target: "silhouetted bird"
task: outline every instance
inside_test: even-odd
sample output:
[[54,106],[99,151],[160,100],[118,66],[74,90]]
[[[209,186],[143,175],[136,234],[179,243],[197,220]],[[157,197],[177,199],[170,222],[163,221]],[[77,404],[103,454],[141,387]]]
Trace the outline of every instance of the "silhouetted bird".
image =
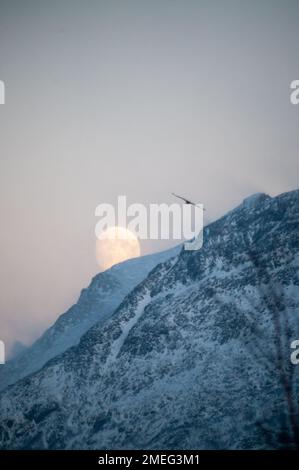
[[185,198],[175,194],[176,193],[170,193],[173,195],[178,198],[183,200],[186,204],[188,204],[197,205],[191,201],[189,201],[189,200]]
[[[171,194],[180,199],[184,201],[186,205],[187,204],[190,204],[196,206],[198,205],[193,202],[185,198],[174,193],[171,193]],[[203,210],[205,210],[204,208]]]

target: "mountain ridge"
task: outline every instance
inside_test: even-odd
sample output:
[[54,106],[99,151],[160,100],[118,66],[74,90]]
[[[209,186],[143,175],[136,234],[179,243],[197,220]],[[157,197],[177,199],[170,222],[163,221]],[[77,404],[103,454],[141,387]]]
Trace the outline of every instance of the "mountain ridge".
[[128,260],[94,276],[89,285],[81,291],[78,301],[59,317],[31,346],[26,348],[5,364],[5,368],[0,369],[0,391],[23,377],[36,371],[52,358],[62,353],[70,347],[78,343],[82,335],[94,324],[98,322],[104,323],[121,301],[150,271],[156,264],[176,254],[180,248],[179,246],[165,251]]
[[196,252],[181,251],[176,257],[159,264],[127,295],[104,325],[95,324],[81,338],[80,343],[49,362],[38,372],[10,387],[0,394],[0,444],[1,448],[165,449],[240,449],[277,448],[293,445],[286,400],[281,379],[281,371],[277,365],[275,320],[277,316],[287,328],[282,330],[284,368],[292,378],[292,394],[297,402],[299,385],[298,370],[291,367],[289,345],[291,337],[299,337],[299,218],[299,190],[262,200],[257,204],[243,204],[205,228],[203,248]]

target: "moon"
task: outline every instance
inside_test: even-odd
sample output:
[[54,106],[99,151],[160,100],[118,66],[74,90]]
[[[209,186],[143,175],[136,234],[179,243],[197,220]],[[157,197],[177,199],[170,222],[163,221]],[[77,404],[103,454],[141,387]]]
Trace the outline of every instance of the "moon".
[[101,238],[98,238],[96,242],[96,259],[99,266],[103,271],[108,269],[112,266],[123,261],[140,256],[140,244],[136,235],[126,228],[118,226],[110,227],[101,234]]

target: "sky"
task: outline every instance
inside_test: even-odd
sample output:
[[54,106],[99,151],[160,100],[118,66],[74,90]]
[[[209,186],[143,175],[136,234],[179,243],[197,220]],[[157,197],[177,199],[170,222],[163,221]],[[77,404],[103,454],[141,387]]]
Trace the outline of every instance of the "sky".
[[[299,0],[117,0],[25,0],[0,0],[0,80],[5,81],[6,101],[0,108],[0,202],[1,220],[0,247],[1,257],[0,336],[9,349],[15,340],[29,344],[77,299],[81,290],[99,270],[95,257],[95,207],[102,202],[116,204],[118,195],[126,195],[129,203],[173,203],[172,191],[206,205],[208,219],[213,220],[238,204],[248,195],[261,191],[272,195],[298,188],[298,140],[299,106],[290,105],[290,83],[299,77]],[[140,246],[143,254],[167,248],[172,242],[143,241]]]

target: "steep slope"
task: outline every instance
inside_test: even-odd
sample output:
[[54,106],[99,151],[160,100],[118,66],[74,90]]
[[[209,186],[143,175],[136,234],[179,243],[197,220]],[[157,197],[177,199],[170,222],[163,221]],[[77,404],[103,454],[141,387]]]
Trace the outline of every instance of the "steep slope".
[[56,321],[31,347],[26,349],[6,364],[0,367],[0,390],[42,367],[48,360],[60,354],[70,347],[78,343],[82,335],[93,325],[98,321],[100,325],[108,319],[125,296],[139,283],[140,283],[157,264],[166,260],[178,253],[180,246],[175,248],[151,255],[129,260],[114,266],[108,270],[95,276],[88,287],[82,290],[78,302],[62,315]]
[[[104,325],[96,324],[81,338],[80,343],[46,364],[43,369],[19,382],[2,393],[0,399],[0,444],[2,448],[205,448],[274,448],[293,444],[293,434],[283,378],[287,376],[291,401],[298,403],[298,370],[290,362],[290,341],[299,337],[299,191],[272,198],[262,194],[246,200],[236,209],[205,229],[203,248],[196,252],[185,252],[159,265],[126,297],[113,315]],[[277,324],[281,333],[277,338]]]

